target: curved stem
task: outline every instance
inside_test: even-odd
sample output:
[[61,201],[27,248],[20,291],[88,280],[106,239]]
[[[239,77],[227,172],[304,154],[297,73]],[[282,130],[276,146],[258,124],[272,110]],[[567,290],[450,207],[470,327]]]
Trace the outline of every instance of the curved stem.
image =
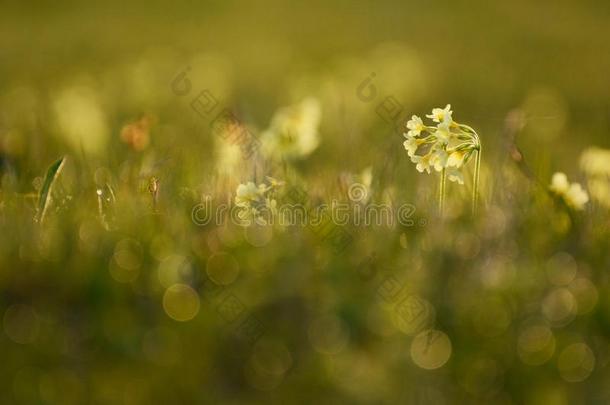
[[478,133],[471,127],[467,125],[461,124],[457,124],[461,128],[465,128],[472,137],[475,142],[476,148],[476,157],[474,173],[473,178],[473,184],[472,207],[472,212],[473,216],[476,216],[478,205],[479,184],[480,176],[480,169],[481,161],[482,147]]
[[439,217],[443,218],[444,208],[445,193],[446,183],[446,170],[444,167],[441,173],[440,179],[439,196]]
[[474,173],[473,178],[473,184],[472,207],[472,212],[473,216],[476,216],[478,205],[478,201],[480,172],[481,156],[482,148],[480,144],[476,152],[477,156],[476,157]]

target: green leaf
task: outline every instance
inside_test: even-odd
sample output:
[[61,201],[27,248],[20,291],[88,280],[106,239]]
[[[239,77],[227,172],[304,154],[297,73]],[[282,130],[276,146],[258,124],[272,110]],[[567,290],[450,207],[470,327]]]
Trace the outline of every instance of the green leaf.
[[39,194],[38,207],[38,220],[41,224],[43,222],[46,212],[48,208],[51,192],[56,179],[60,173],[64,163],[66,157],[62,157],[53,163],[48,169],[45,176],[44,182],[41,189]]

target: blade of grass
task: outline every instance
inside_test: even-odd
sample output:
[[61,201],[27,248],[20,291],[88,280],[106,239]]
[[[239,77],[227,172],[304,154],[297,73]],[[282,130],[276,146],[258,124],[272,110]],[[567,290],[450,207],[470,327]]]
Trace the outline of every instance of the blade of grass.
[[48,169],[46,173],[44,181],[39,194],[38,205],[38,222],[41,223],[44,221],[45,215],[48,208],[50,196],[53,186],[64,165],[65,158],[66,157],[62,157],[53,163]]

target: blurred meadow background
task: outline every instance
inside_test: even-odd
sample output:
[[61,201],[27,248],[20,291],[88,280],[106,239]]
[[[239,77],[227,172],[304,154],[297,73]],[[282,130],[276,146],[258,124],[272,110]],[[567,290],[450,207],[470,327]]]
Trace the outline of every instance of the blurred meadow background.
[[[386,403],[391,404],[610,404],[610,75],[610,3],[602,1],[340,1],[111,1],[89,3],[0,1],[0,404]],[[454,119],[476,129],[483,145],[478,212],[470,215],[473,160],[464,165],[465,184],[448,183],[443,219],[437,215],[438,173],[418,173],[403,146],[407,120],[451,103]],[[223,214],[221,224],[201,223],[198,208],[237,204],[245,215],[252,215],[253,200],[269,206],[296,201],[314,205],[340,201],[354,207],[372,203],[413,207],[404,223],[333,226],[330,234],[313,226],[237,225]],[[556,171],[581,184],[589,200],[576,203]],[[255,150],[248,152],[231,137],[235,130],[247,133]],[[233,122],[215,121],[221,112],[230,112]]]

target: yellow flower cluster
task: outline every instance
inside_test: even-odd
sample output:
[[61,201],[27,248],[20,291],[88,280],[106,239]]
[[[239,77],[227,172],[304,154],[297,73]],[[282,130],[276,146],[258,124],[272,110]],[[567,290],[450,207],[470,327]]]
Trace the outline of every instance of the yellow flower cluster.
[[477,134],[472,128],[466,125],[460,124],[453,120],[451,107],[449,103],[445,108],[434,108],[431,114],[427,115],[436,125],[432,126],[425,125],[421,118],[415,115],[406,124],[408,132],[404,134],[406,139],[403,144],[411,160],[415,164],[418,171],[430,173],[432,169],[438,172],[444,171],[449,180],[463,184],[464,180],[461,169],[468,161],[475,151],[480,150],[480,142]]
[[267,176],[267,184],[256,184],[252,182],[248,182],[245,184],[241,184],[237,187],[235,199],[235,203],[239,210],[237,214],[243,225],[247,226],[255,224],[262,225],[267,225],[270,219],[276,214],[277,208],[277,202],[273,197],[276,190],[284,184],[284,183],[273,178]]

